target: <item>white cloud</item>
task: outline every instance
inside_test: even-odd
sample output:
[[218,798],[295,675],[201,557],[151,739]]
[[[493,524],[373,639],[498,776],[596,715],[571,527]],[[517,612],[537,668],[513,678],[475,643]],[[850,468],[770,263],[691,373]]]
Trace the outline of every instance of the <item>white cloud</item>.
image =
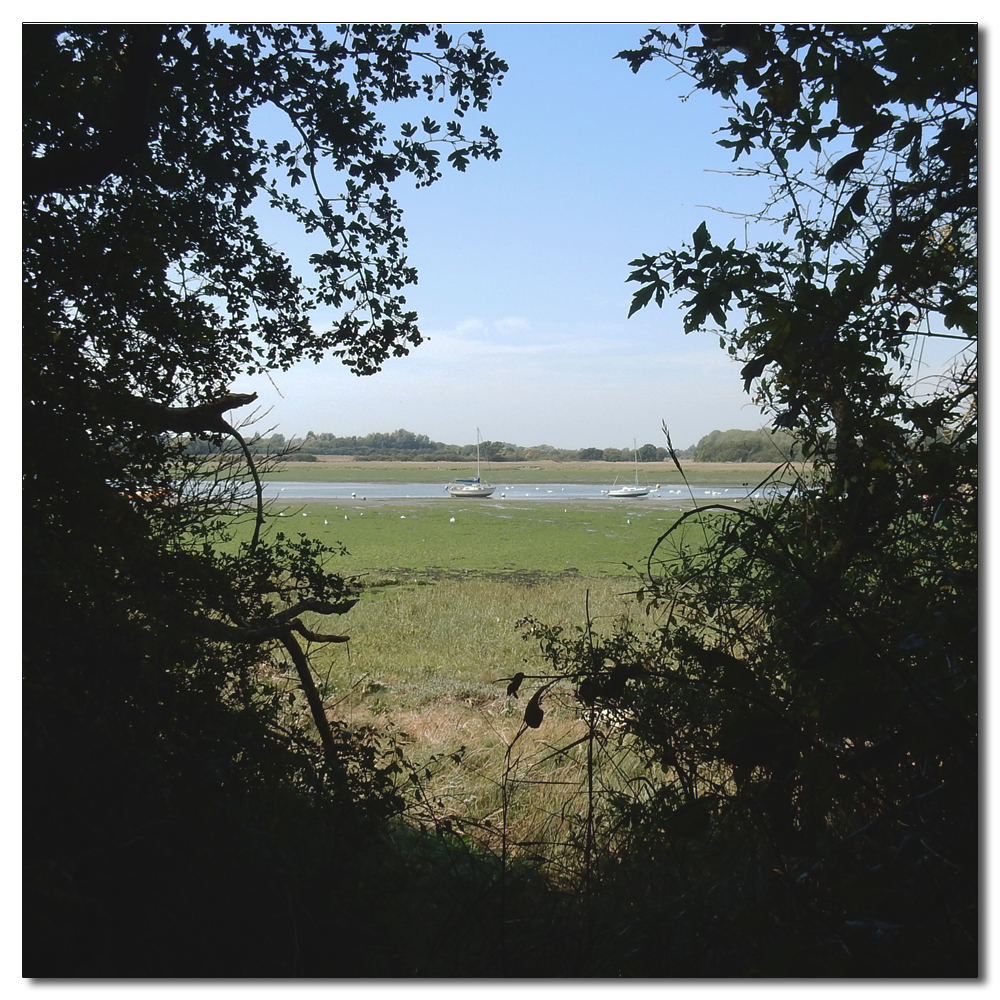
[[493,328],[501,334],[510,334],[530,330],[530,324],[523,317],[517,316],[509,316],[498,320],[493,324]]

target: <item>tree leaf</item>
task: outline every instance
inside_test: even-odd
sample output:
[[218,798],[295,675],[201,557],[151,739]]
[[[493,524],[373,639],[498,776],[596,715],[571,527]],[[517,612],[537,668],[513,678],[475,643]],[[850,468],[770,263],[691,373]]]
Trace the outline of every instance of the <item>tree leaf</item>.
[[835,184],[841,183],[855,170],[860,168],[863,164],[865,154],[863,150],[858,150],[841,157],[828,169],[825,176],[828,181]]
[[703,221],[696,230],[693,236],[693,246],[696,257],[711,244],[711,238],[705,222]]

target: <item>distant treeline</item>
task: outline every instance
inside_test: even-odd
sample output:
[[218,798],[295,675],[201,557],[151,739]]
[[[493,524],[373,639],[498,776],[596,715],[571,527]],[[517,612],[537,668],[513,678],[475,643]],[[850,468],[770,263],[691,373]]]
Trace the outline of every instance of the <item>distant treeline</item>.
[[794,437],[786,431],[761,429],[753,431],[732,429],[724,431],[715,430],[700,439],[691,454],[691,460],[705,462],[760,462],[777,463],[800,458],[801,454]]
[[[288,439],[278,433],[249,442],[252,451],[261,454],[287,454],[288,460],[308,460],[317,455],[343,455],[365,460],[422,461],[474,461],[476,456],[476,444],[454,445],[433,441],[427,436],[401,429],[391,432],[376,432],[361,436],[337,436],[331,433],[308,432],[304,438],[295,437]],[[776,462],[797,457],[797,452],[793,437],[788,432],[761,430],[714,430],[689,448],[675,450],[678,457],[694,461],[715,462]],[[526,447],[504,442],[487,440],[480,443],[480,454],[483,461],[493,463],[530,461],[534,460],[632,462],[634,455],[632,448],[604,448],[562,449],[544,444]],[[661,462],[670,458],[666,448],[647,443],[638,448],[638,461],[643,462]],[[218,450],[218,445],[208,440],[192,439],[186,445],[190,453],[211,454]]]

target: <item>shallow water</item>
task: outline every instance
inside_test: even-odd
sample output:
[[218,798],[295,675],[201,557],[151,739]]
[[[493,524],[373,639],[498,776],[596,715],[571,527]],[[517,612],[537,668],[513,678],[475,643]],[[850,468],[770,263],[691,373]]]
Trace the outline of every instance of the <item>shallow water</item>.
[[[303,482],[264,483],[264,497],[279,499],[418,499],[439,498],[478,502],[467,497],[453,498],[447,493],[445,484],[345,482],[331,483]],[[618,502],[619,498],[607,497],[598,484],[522,484],[497,482],[494,494],[487,500],[608,500],[610,504]],[[652,489],[646,497],[629,497],[627,501],[637,503],[662,501],[695,500],[699,502],[719,502],[765,497],[761,491],[744,487],[690,486],[663,485]],[[771,488],[770,496],[779,490]]]

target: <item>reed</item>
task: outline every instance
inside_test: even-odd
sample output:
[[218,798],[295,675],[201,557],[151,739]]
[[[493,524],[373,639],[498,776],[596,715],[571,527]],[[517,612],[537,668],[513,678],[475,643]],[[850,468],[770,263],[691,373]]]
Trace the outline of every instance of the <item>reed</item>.
[[[491,847],[498,847],[505,774],[515,787],[507,820],[512,844],[550,842],[552,831],[580,794],[581,754],[561,754],[552,749],[578,741],[588,729],[568,682],[558,682],[546,693],[544,725],[519,737],[509,769],[506,752],[522,726],[523,711],[531,692],[551,677],[539,650],[521,637],[516,622],[528,612],[571,630],[583,619],[588,603],[595,630],[609,630],[638,611],[632,581],[624,577],[548,579],[543,586],[502,579],[441,580],[432,584],[397,584],[369,589],[345,621],[352,637],[349,644],[316,650],[313,660],[330,717],[343,720],[353,729],[392,730],[411,761],[426,771],[421,794],[425,803],[437,802],[437,819],[448,818]],[[520,698],[506,696],[507,681],[519,670],[527,675]]]

